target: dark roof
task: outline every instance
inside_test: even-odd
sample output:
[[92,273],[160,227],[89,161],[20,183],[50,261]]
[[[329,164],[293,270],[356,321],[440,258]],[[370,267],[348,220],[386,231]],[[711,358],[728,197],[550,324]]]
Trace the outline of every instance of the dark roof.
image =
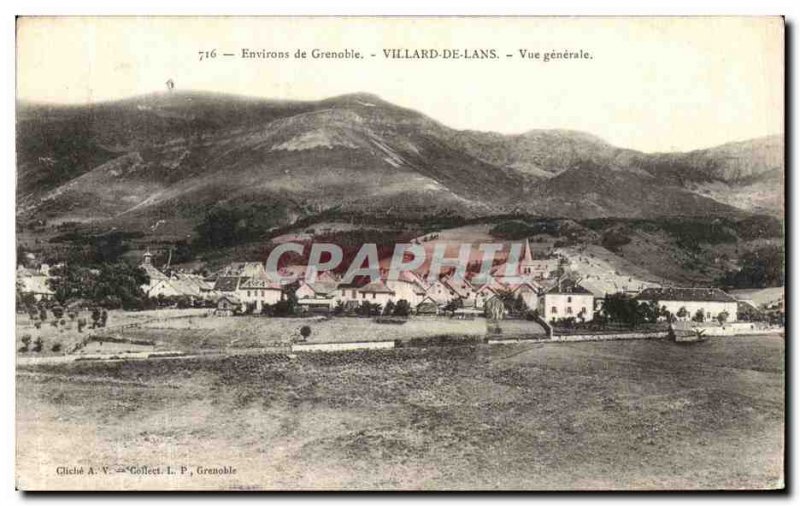
[[647,288],[638,295],[636,299],[643,300],[668,301],[691,301],[714,302],[736,302],[735,298],[718,288]]
[[564,284],[560,287],[557,283],[556,285],[549,289],[546,293],[551,294],[587,294],[591,295],[591,292],[583,287],[577,284]]
[[228,276],[218,277],[214,285],[214,290],[218,291],[227,292],[232,292],[236,290],[240,279],[239,277]]

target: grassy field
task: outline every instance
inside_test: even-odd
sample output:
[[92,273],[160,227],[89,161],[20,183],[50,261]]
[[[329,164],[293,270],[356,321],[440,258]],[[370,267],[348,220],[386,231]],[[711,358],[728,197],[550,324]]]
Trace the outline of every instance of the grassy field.
[[[17,370],[17,456],[19,488],[163,488],[308,489],[696,489],[780,487],[783,479],[784,345],[780,337],[713,338],[699,344],[682,346],[662,341],[572,343],[400,349],[383,351],[286,355],[267,354],[122,362],[90,362],[22,367]],[[55,476],[57,466],[85,466],[234,466],[235,475],[166,475]]]
[[[161,348],[188,351],[228,348],[253,348],[268,347],[282,343],[289,343],[300,338],[300,329],[307,325],[311,330],[308,343],[397,340],[408,340],[416,337],[455,336],[482,337],[486,335],[486,320],[482,318],[471,320],[460,320],[443,317],[413,317],[403,324],[378,324],[371,318],[340,317],[328,318],[321,317],[299,318],[273,318],[257,317],[203,317],[168,320],[143,325],[142,328],[126,330],[124,336],[134,339],[153,339],[159,342]],[[535,322],[525,322],[530,330],[531,335],[544,332]]]

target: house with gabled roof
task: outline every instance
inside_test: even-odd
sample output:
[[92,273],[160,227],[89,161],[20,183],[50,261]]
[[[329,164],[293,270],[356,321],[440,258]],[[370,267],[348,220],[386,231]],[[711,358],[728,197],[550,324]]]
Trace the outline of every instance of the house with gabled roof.
[[395,302],[399,300],[406,300],[413,307],[420,303],[425,296],[427,285],[423,279],[415,273],[411,271],[403,271],[398,274],[398,279],[394,280],[385,280],[385,285],[395,293]]
[[432,282],[428,287],[425,293],[425,296],[430,298],[440,305],[444,305],[454,299],[460,299],[459,294],[452,289],[452,288],[440,279]]
[[506,285],[506,287],[512,294],[515,298],[520,297],[529,309],[537,309],[539,304],[539,297],[543,287],[531,279],[519,283]]
[[299,282],[298,287],[295,292],[297,299],[321,298],[325,299],[332,298],[336,298],[338,283],[334,281],[321,280],[311,283],[303,280]]
[[425,296],[415,307],[416,314],[423,315],[438,315],[441,311],[439,303],[430,296]]
[[265,277],[254,277],[245,279],[239,283],[238,287],[235,293],[242,302],[249,304],[255,304],[256,311],[260,312],[265,304],[273,305],[282,299],[283,287],[280,283],[276,283]]
[[383,280],[378,279],[367,284],[360,288],[358,291],[361,301],[366,301],[372,304],[379,304],[383,306],[388,302],[395,299],[395,292],[387,286]]
[[555,321],[564,318],[574,318],[579,321],[587,322],[593,320],[594,310],[594,295],[588,290],[576,283],[568,281],[560,281],[552,287],[544,292],[539,298],[538,309],[540,316],[549,321]]
[[479,309],[484,307],[487,301],[501,293],[507,288],[505,286],[493,278],[489,278],[489,281],[479,286],[475,290],[474,306]]

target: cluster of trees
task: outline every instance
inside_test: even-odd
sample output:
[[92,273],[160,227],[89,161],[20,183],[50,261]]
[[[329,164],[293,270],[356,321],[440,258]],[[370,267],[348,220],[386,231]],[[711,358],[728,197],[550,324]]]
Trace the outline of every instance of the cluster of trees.
[[[25,310],[36,329],[40,329],[43,325],[48,323],[55,328],[62,327],[69,329],[74,322],[76,324],[78,333],[82,331],[88,324],[87,318],[80,316],[78,311],[73,309],[67,310],[57,303],[49,307],[43,302],[26,306]],[[108,311],[100,307],[95,307],[90,310],[89,318],[91,321],[91,328],[101,328],[107,326],[108,316]]]
[[[44,346],[44,341],[41,337],[37,337],[32,343],[31,335],[26,334],[21,337],[21,341],[22,345],[18,351],[22,352],[26,352],[30,351],[38,353],[42,351]],[[52,348],[52,351],[57,352],[61,350],[61,344],[55,343]],[[33,345],[31,348],[31,342]]]
[[727,288],[739,289],[750,288],[762,288],[780,286],[784,286],[784,250],[782,246],[766,246],[743,254],[741,258],[741,267],[737,270],[731,270],[717,280],[717,284]]
[[670,319],[672,318],[664,306],[660,307],[655,301],[645,302],[641,302],[634,298],[625,294],[619,293],[615,294],[606,295],[604,301],[602,310],[594,314],[593,319],[596,324],[603,325],[612,322],[616,324],[633,328],[645,323],[655,323],[662,317]]
[[[374,304],[367,301],[362,301],[356,308],[354,313],[359,316],[385,316],[406,317],[410,315],[412,309],[410,304],[406,299],[401,299],[396,302],[391,301],[387,302],[385,306],[378,304]],[[344,314],[347,312],[345,306],[339,302],[334,310],[334,314]]]
[[149,302],[141,287],[149,283],[149,276],[141,269],[123,262],[101,264],[95,269],[81,266],[73,263],[65,264],[52,270],[53,276],[48,279],[48,285],[54,292],[54,297],[57,302],[64,304],[77,299],[82,299],[90,302],[94,305],[110,309],[120,308],[125,309],[143,309]]
[[208,209],[202,220],[195,228],[196,236],[193,242],[196,249],[223,248],[265,238],[271,229],[287,220],[287,211],[285,207],[276,203],[270,204],[248,203],[239,205],[217,205]]
[[[625,294],[612,294],[605,297],[602,310],[594,314],[594,322],[603,326],[611,322],[620,325],[634,328],[639,325],[656,323],[661,319],[671,322],[690,319],[695,322],[703,322],[707,320],[706,311],[700,307],[694,314],[690,314],[686,308],[682,307],[672,315],[664,306],[659,307],[655,301],[641,302],[632,297]],[[713,318],[720,323],[725,323],[732,316],[723,311]]]
[[561,234],[561,225],[557,220],[545,219],[537,219],[529,221],[510,220],[499,223],[490,230],[490,234],[495,237],[510,240],[515,240],[524,239],[536,235],[549,235],[558,238]]

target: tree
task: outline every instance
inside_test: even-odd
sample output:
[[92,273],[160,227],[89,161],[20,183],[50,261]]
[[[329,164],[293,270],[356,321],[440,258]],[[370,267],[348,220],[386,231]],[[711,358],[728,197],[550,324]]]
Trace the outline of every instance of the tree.
[[647,314],[650,310],[650,305],[645,303],[640,303],[634,298],[623,293],[607,294],[604,300],[603,307],[603,311],[607,316],[610,321],[629,326],[633,328],[646,319]]
[[381,304],[372,304],[367,301],[362,301],[360,305],[357,310],[357,314],[361,316],[373,316],[381,314]]
[[343,301],[339,300],[340,301],[337,301],[333,309],[333,314],[339,316],[337,315],[342,315],[345,311],[345,306]]
[[22,345],[22,346],[19,351],[27,352],[29,348],[29,346],[31,342],[31,336],[28,334],[24,334],[21,339]]
[[96,328],[99,326],[99,322],[101,318],[101,313],[99,308],[98,307],[94,307],[91,312],[92,326],[92,328]]
[[33,293],[27,292],[24,290],[24,286],[21,280],[18,279],[16,282],[16,304],[17,310],[21,310],[34,305],[36,301]]
[[528,306],[524,301],[521,294],[517,294],[517,295],[514,299],[512,307],[512,312],[517,315],[524,314],[528,310]]
[[448,301],[448,303],[443,307],[443,311],[448,312],[452,314],[464,304],[460,298],[456,297]]
[[382,311],[383,316],[390,316],[393,314],[395,307],[396,307],[394,302],[390,300],[386,304],[383,309],[383,313]]
[[648,301],[650,302],[640,304],[640,309],[644,320],[650,323],[656,323],[661,315],[661,310],[656,301]]
[[720,324],[724,324],[728,319],[730,315],[729,314],[729,313],[725,311],[721,311],[717,316],[717,320],[718,320]]
[[395,316],[402,317],[406,317],[410,315],[411,311],[411,307],[409,302],[404,299],[400,299],[395,306],[393,314]]
[[47,311],[46,309],[43,305],[39,307],[39,319],[43,322],[47,320]]
[[63,317],[64,313],[64,308],[59,305],[55,305],[51,307],[51,312],[52,312],[55,319],[59,320]]
[[108,313],[106,309],[101,310],[100,321],[100,327],[106,327],[108,318]]
[[697,322],[703,322],[705,318],[704,308],[701,308],[697,310],[692,319],[692,321]]
[[307,339],[311,334],[311,330],[310,326],[306,325],[305,325],[300,328],[300,332],[303,341],[306,341]]
[[682,320],[686,318],[689,314],[686,308],[682,306],[679,309],[676,313],[676,316]]
[[41,337],[37,337],[34,343],[32,350],[34,352],[39,352],[42,350],[44,343]]

